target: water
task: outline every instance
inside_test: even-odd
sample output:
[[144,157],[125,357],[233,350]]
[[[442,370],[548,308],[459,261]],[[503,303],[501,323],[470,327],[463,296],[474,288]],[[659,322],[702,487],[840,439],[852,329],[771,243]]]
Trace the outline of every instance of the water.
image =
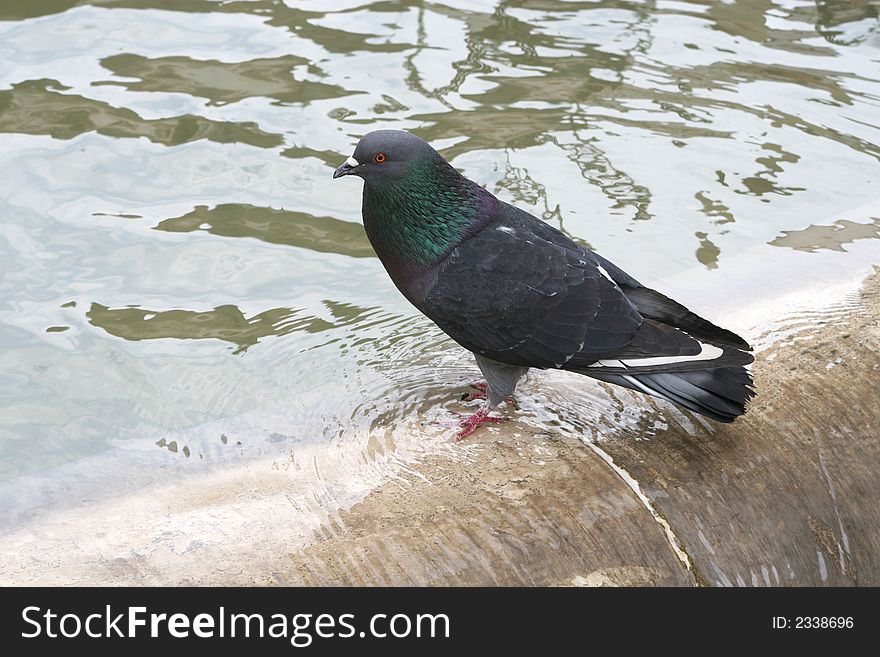
[[[761,321],[734,318],[741,307],[824,279],[841,278],[878,259],[880,138],[880,26],[877,2],[759,0],[715,2],[358,2],[49,0],[0,3],[0,488],[0,524],[160,483],[238,466],[299,471],[290,485],[315,507],[343,506],[419,455],[451,449],[442,422],[477,371],[468,357],[398,296],[360,228],[360,182],[329,176],[367,130],[401,127],[428,139],[469,176],[693,307],[757,337]],[[639,397],[553,373],[534,375],[521,392],[523,422],[588,436],[697,420]]]

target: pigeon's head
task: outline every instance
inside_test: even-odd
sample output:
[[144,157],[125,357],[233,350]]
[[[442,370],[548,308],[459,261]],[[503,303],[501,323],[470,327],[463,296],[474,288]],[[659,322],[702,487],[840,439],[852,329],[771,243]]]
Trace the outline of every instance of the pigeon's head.
[[388,182],[405,177],[416,167],[427,160],[439,159],[439,156],[427,142],[407,132],[398,130],[377,130],[363,136],[356,147],[354,154],[345,161],[333,174],[333,179],[348,175],[357,175],[369,183]]

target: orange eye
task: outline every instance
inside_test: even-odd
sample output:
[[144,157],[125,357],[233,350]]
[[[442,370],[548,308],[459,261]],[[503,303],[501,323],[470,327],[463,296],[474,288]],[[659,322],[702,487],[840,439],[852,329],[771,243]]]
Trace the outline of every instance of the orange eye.
[[385,154],[380,152],[375,155],[373,159],[375,163],[380,164],[384,163],[385,162],[387,158]]

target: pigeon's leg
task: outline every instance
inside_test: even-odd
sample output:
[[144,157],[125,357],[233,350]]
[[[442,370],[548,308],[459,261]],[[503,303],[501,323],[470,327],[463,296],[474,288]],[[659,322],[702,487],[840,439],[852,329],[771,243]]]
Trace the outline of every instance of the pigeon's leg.
[[509,365],[475,354],[476,362],[487,382],[485,393],[488,410],[495,408],[500,402],[512,397],[520,378],[527,372],[528,368]]
[[481,424],[503,421],[503,418],[496,418],[489,416],[489,412],[497,406],[500,402],[512,397],[519,379],[525,374],[528,368],[509,365],[492,360],[475,354],[476,363],[487,380],[487,388],[485,394],[486,403],[475,413],[462,421],[462,430],[456,435],[456,442],[468,436]]

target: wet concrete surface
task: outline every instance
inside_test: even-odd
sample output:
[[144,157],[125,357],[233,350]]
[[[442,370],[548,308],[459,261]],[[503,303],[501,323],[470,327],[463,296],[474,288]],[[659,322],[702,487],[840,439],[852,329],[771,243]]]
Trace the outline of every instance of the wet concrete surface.
[[664,533],[632,490],[597,456],[574,439],[540,435],[522,435],[512,430],[478,436],[473,459],[464,464],[436,459],[403,481],[381,486],[304,549],[291,556],[292,571],[282,575],[284,583],[332,585],[534,585],[596,583],[656,585],[689,585],[694,579],[672,549]]
[[716,585],[878,585],[880,581],[880,507],[874,502],[880,493],[880,329],[880,288],[876,274],[866,285],[858,309],[819,330],[800,335],[796,342],[771,348],[761,354],[754,370],[759,395],[748,414],[734,425],[698,429],[694,437],[671,432],[647,442],[616,440],[603,447],[639,482],[685,546],[701,582]]

